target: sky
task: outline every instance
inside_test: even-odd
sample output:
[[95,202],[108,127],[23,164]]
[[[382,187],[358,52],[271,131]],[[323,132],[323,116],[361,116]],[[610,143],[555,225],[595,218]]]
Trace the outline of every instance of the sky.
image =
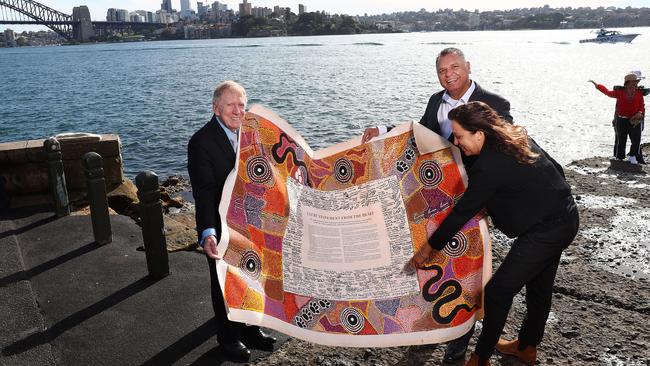
[[[485,11],[490,10],[500,10],[527,7],[540,7],[546,4],[553,8],[565,7],[569,6],[574,7],[588,6],[593,8],[601,6],[612,6],[624,8],[628,6],[637,7],[650,7],[650,0],[530,0],[526,1],[516,0],[498,0],[494,1],[476,0],[432,1],[414,0],[275,0],[249,0],[252,6],[265,7],[271,8],[276,5],[291,8],[293,12],[297,13],[299,2],[307,7],[307,11],[325,11],[331,14],[370,15],[403,11],[418,11],[423,8],[429,11],[448,8]],[[161,0],[90,0],[36,0],[44,5],[70,15],[74,6],[83,5],[88,6],[93,20],[105,21],[107,8],[119,8],[131,11],[138,10],[154,11],[160,9]],[[222,0],[231,9],[238,10],[238,4],[244,0]],[[172,6],[180,11],[180,0],[172,0]],[[196,0],[190,0],[191,7],[196,11]],[[5,25],[0,25],[0,30],[11,26]],[[203,0],[204,3],[211,3],[215,0]],[[13,25],[13,29],[19,28],[23,29]]]

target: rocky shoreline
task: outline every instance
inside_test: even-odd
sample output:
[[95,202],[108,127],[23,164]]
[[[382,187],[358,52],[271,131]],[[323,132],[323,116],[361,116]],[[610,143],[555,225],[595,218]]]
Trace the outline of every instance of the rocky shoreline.
[[[555,285],[552,312],[548,321],[545,338],[538,351],[538,364],[545,365],[563,364],[588,365],[650,365],[650,326],[647,321],[650,311],[650,169],[647,165],[636,169],[626,169],[626,163],[610,165],[609,158],[596,157],[572,162],[564,169],[580,210],[581,229],[574,243],[563,254]],[[438,345],[382,348],[325,347],[294,339],[290,339],[267,357],[254,361],[250,365],[308,365],[331,366],[384,365],[440,365],[445,346]],[[171,199],[182,204],[166,207],[166,227],[169,250],[197,250],[193,225],[193,205],[188,182],[181,177],[171,177],[162,186]],[[525,311],[524,297],[520,294],[515,299],[504,333],[507,338],[514,338]],[[492,244],[495,269],[509,249],[509,239],[497,232],[493,232]],[[513,358],[496,354],[492,358],[492,365],[520,365]],[[650,144],[643,145],[645,156],[650,156]],[[478,329],[469,347],[473,349],[478,333]]]

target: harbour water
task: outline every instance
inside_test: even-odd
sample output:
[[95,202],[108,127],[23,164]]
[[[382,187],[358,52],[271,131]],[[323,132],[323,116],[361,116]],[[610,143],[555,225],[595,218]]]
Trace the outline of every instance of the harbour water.
[[592,79],[609,87],[621,84],[626,71],[639,70],[650,74],[650,28],[631,28],[618,30],[642,34],[630,44],[579,44],[579,39],[592,37],[588,30],[452,32],[179,41],[84,45],[80,46],[0,49],[0,142],[42,138],[66,132],[117,133],[121,136],[126,175],[132,177],[143,169],[153,170],[163,177],[172,174],[186,175],[186,145],[190,135],[211,117],[211,94],[218,81],[236,79],[248,89],[250,103],[260,103],[276,111],[299,131],[314,150],[344,141],[361,133],[367,126],[419,120],[432,93],[440,89],[434,66],[434,55],[445,47],[458,47],[464,50],[471,64],[472,78],[485,88],[498,93],[510,100],[515,121],[525,126],[538,142],[564,165],[576,159],[598,155],[610,156],[613,142],[612,119],[615,101],[598,92],[587,80]]

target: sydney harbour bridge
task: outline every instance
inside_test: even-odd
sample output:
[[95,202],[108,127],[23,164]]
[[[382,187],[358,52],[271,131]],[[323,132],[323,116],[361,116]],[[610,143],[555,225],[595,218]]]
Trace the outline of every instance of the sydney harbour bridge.
[[0,0],[0,24],[39,25],[45,25],[62,37],[69,41],[76,41],[81,42],[91,40],[98,33],[104,34],[108,31],[126,31],[139,32],[146,29],[167,27],[167,24],[161,23],[126,22],[106,22],[91,21],[90,14],[87,6],[78,6],[73,9],[72,16],[31,0]]

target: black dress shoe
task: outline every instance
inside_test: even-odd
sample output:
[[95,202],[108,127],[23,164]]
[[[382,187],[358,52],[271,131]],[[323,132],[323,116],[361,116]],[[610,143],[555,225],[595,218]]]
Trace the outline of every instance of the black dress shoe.
[[221,352],[227,357],[233,359],[241,361],[247,361],[249,358],[251,353],[249,349],[240,341],[234,341],[226,343],[220,345]]
[[257,328],[257,329],[250,330],[244,334],[242,341],[249,347],[262,350],[268,351],[272,351],[274,343],[276,343],[276,338],[266,334],[261,329]]
[[464,360],[467,349],[467,344],[462,345],[462,342],[458,342],[458,339],[452,341],[447,344],[443,358],[443,363],[453,363],[460,360]]
[[459,338],[453,340],[447,343],[447,345],[443,359],[443,363],[454,363],[460,360],[464,360],[468,345],[474,332],[474,326],[468,332]]

